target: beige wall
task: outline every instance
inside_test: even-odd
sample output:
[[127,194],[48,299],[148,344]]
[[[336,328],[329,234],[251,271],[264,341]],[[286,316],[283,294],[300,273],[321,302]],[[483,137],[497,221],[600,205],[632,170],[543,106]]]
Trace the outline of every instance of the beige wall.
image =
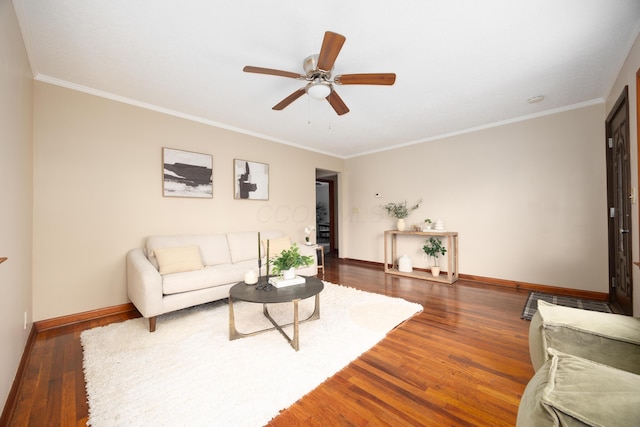
[[[31,301],[32,227],[32,75],[12,4],[9,0],[0,0],[0,184],[0,257],[8,257],[7,261],[0,265],[0,400],[3,405],[7,397],[18,366],[31,325],[32,305]],[[27,329],[23,328],[25,311],[28,317]]]
[[[34,319],[41,320],[126,303],[125,254],[130,249],[141,245],[146,236],[156,234],[219,232],[241,230],[278,229],[286,232],[299,242],[304,240],[304,227],[315,220],[315,169],[320,168],[342,172],[342,160],[136,107],[36,81],[34,88],[35,109],[34,116]],[[162,196],[161,147],[168,147],[213,155],[214,199],[166,198]],[[233,158],[269,163],[270,169],[270,201],[233,200]]]
[[[631,168],[632,182],[635,187],[636,195],[638,191],[638,130],[637,115],[638,101],[636,91],[636,73],[640,67],[640,35],[636,40],[623,66],[609,95],[606,100],[606,115],[610,112],[623,90],[624,86],[628,86],[629,101],[630,137],[630,146],[632,155]],[[633,245],[632,249],[634,262],[640,261],[640,248],[639,246],[640,226],[638,218],[638,204],[635,204],[632,211]],[[633,284],[633,298],[634,314],[636,317],[640,316],[640,269],[634,265],[632,272]]]
[[[347,160],[345,170],[347,194],[343,206],[346,244],[341,247],[345,257],[379,262],[383,260],[383,230],[395,228],[394,223],[379,206],[388,202],[423,200],[422,206],[407,219],[408,224],[422,222],[426,217],[443,220],[448,230],[459,231],[459,273],[600,292],[607,292],[606,186],[604,147],[604,104],[598,104],[551,115]],[[411,256],[414,266],[426,266],[422,253],[423,239],[414,239],[402,246],[398,252]]]

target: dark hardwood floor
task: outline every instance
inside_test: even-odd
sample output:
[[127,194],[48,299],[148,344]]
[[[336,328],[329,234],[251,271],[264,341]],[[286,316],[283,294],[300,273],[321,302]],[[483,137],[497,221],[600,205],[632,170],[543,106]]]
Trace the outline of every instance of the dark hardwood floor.
[[[514,426],[521,394],[533,373],[528,352],[528,322],[519,319],[528,291],[459,280],[454,286],[414,279],[385,275],[381,266],[327,258],[324,280],[360,289],[406,299],[423,305],[424,311],[401,325],[375,346],[271,421],[269,426],[372,426],[376,425],[409,426]],[[88,417],[79,334],[86,329],[139,316],[135,311],[48,330],[37,333],[25,367],[14,410],[7,419],[9,426],[62,426],[85,425]]]

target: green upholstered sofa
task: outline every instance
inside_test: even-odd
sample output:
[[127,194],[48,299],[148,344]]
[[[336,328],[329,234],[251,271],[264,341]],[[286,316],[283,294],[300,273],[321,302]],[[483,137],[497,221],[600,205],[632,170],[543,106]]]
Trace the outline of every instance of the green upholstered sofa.
[[517,419],[517,427],[539,426],[640,426],[640,319],[621,315],[589,311],[559,306],[539,300],[538,309],[531,322],[529,334],[530,354],[535,373],[526,388],[520,403]]

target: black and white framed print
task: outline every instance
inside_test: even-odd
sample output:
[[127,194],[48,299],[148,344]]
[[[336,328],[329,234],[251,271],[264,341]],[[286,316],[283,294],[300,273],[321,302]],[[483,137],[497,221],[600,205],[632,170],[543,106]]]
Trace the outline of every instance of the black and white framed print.
[[269,200],[269,165],[262,163],[248,161],[244,160],[234,159],[234,199],[259,200]]
[[213,198],[212,169],[213,160],[211,155],[191,152],[168,148],[163,148],[163,196],[170,197]]

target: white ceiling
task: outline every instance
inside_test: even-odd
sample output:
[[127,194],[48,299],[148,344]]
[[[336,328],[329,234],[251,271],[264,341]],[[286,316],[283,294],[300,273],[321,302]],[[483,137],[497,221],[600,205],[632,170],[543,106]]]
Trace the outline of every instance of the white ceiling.
[[[640,29],[640,1],[636,0],[403,0],[327,0],[309,3],[298,0],[89,0],[13,0],[35,78],[45,81],[277,141],[345,158],[499,123],[596,102],[606,97]],[[304,96],[280,112],[270,108],[305,84],[289,78],[241,72],[245,64],[302,73],[302,59],[319,51],[326,30],[342,34],[347,38],[335,64],[334,74],[396,72],[395,86],[336,86],[337,91],[351,111],[338,117],[328,103]],[[527,98],[544,94],[544,102],[529,105]]]

